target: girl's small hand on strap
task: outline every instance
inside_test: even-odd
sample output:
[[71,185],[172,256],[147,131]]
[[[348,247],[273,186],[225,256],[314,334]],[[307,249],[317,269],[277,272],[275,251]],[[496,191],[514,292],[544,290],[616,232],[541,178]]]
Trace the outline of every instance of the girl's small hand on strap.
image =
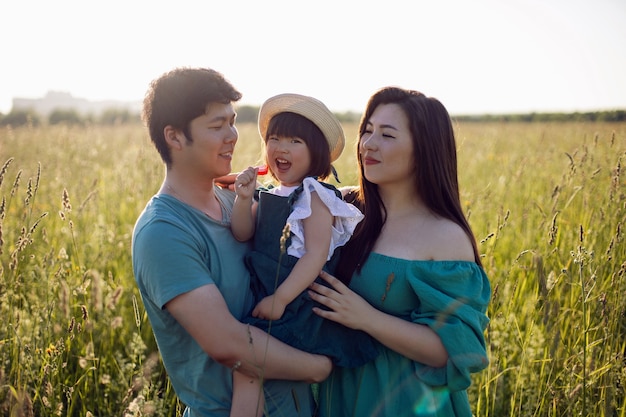
[[368,320],[376,310],[370,304],[335,277],[322,270],[319,276],[330,284],[332,288],[316,283],[311,284],[308,293],[312,299],[327,307],[329,311],[314,306],[313,311],[320,316],[337,322],[349,328],[367,331],[366,326]]

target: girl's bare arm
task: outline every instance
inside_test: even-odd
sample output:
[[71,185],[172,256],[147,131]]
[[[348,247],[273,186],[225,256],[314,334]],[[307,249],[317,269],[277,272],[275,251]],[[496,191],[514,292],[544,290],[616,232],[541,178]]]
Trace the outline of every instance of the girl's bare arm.
[[256,187],[256,167],[249,167],[237,176],[234,184],[234,188],[237,195],[234,202],[231,220],[231,230],[235,238],[239,241],[243,242],[249,240],[254,235],[255,229],[255,217],[254,202],[253,198]]
[[275,294],[278,299],[287,304],[297,297],[300,293],[306,290],[309,286],[318,276],[326,262],[328,257],[331,238],[333,217],[328,209],[315,191],[311,195],[311,216],[303,221],[303,227],[305,246],[305,254],[300,258],[287,278],[278,288]]

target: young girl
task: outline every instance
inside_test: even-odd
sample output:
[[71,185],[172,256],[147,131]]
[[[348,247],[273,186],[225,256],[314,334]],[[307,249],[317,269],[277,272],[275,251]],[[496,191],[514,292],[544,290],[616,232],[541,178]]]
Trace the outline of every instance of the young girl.
[[[336,249],[346,243],[363,215],[352,205],[344,202],[334,186],[317,181],[326,179],[334,171],[331,165],[341,154],[345,141],[343,131],[338,121],[323,103],[311,97],[293,94],[282,94],[269,99],[262,105],[259,115],[259,130],[265,144],[265,161],[271,176],[280,183],[277,187],[258,190],[258,202],[254,198],[258,169],[251,167],[239,174],[235,182],[236,199],[234,203],[231,228],[236,240],[245,241],[254,237],[253,250],[245,259],[252,274],[251,283],[257,303],[248,322],[267,331],[280,340],[299,349],[329,356],[335,365],[349,367],[359,366],[373,359],[378,353],[372,339],[365,333],[347,328],[313,313],[314,303],[305,291],[316,279],[323,269],[332,273],[338,257]],[[243,406],[256,405],[261,381],[252,381],[235,371],[232,415]],[[250,393],[242,396],[245,389]]]

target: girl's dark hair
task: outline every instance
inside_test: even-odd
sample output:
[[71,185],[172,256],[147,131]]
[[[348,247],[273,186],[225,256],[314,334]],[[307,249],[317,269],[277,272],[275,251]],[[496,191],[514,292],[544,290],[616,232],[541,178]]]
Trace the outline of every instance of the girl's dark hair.
[[164,128],[169,125],[184,132],[187,139],[191,140],[189,133],[189,125],[192,120],[204,114],[208,104],[216,102],[226,104],[240,100],[242,96],[219,72],[206,68],[178,68],[164,74],[156,80],[152,81],[144,99],[142,117],[148,128],[150,136],[162,159],[167,165],[171,165],[171,155],[164,136]]
[[306,144],[309,150],[311,157],[311,165],[307,176],[315,177],[320,180],[324,180],[329,176],[331,172],[330,151],[328,143],[324,135],[317,125],[307,118],[296,113],[288,112],[282,112],[273,116],[268,125],[267,131],[263,140],[266,145],[269,136],[292,137],[297,137],[303,140]]
[[[432,212],[450,220],[461,226],[470,239],[473,247],[475,262],[482,266],[475,237],[463,212],[460,200],[458,183],[456,145],[452,124],[447,110],[437,99],[428,97],[417,91],[388,86],[376,92],[369,100],[359,125],[359,143],[364,134],[368,121],[377,107],[384,104],[396,104],[403,110],[407,117],[413,144],[414,171],[416,180],[416,191]],[[372,250],[386,220],[386,209],[379,194],[377,185],[370,182],[365,178],[362,162],[359,156],[357,146],[357,157],[360,173],[359,188],[354,195],[354,203],[364,212],[365,218],[357,227],[350,241],[342,250],[341,260],[336,275],[345,282],[349,281],[355,271],[360,272],[361,266]]]

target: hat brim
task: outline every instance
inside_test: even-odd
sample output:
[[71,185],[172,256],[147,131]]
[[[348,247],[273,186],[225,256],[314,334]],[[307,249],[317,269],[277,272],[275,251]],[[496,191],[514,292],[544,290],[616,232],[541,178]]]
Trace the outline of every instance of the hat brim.
[[269,123],[274,115],[285,112],[295,113],[307,118],[320,128],[326,139],[329,145],[331,162],[335,161],[341,154],[345,145],[345,137],[341,125],[333,113],[320,101],[312,97],[289,93],[274,96],[264,102],[259,111],[258,126],[261,137],[265,137]]

